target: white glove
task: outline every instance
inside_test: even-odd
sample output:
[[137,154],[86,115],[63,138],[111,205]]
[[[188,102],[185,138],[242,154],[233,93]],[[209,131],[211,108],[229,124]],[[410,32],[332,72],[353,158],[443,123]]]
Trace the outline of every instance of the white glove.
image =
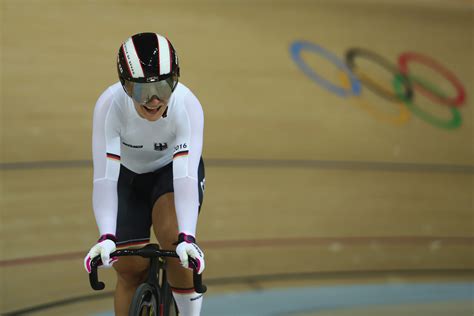
[[195,238],[193,236],[184,234],[185,233],[180,233],[179,235],[177,249],[176,247],[176,252],[180,259],[182,266],[189,269],[193,269],[193,265],[189,261],[189,257],[195,259],[197,266],[197,273],[201,274],[205,268],[204,254],[195,242]]
[[[103,235],[99,240],[97,244],[91,248],[84,260],[84,265],[85,269],[89,274],[91,271],[91,260],[99,255],[101,256],[102,264],[105,268],[110,268],[114,262],[116,262],[118,258],[114,257],[110,258],[110,253],[116,250],[115,236],[111,235]],[[113,236],[114,241],[113,239],[109,236]]]

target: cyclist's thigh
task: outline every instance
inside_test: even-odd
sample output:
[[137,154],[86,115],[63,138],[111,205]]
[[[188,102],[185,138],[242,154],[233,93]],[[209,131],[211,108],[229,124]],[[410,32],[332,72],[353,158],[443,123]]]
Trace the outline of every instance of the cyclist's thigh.
[[150,235],[152,205],[149,200],[146,190],[150,191],[153,184],[153,179],[152,174],[136,174],[121,165],[118,183],[118,208],[116,234],[118,240],[117,247],[121,248],[139,245],[143,245],[149,243]]
[[174,203],[174,193],[166,193],[158,198],[154,206],[152,215],[153,229],[156,237],[162,248],[170,249],[174,249],[176,247],[172,244],[177,241],[178,231],[178,227],[175,208]]
[[[156,172],[156,176],[153,193],[153,197],[154,205],[152,213],[152,221],[155,234],[159,242],[163,248],[171,249],[174,248],[173,243],[177,241],[178,229],[175,207],[174,198],[172,163],[169,164]],[[201,158],[198,171],[198,183],[197,183],[199,195],[199,212],[203,201],[203,197],[205,180],[204,160]]]
[[[147,198],[146,189],[152,186],[152,178],[150,174],[136,174],[122,165],[118,182],[118,207],[116,236],[118,240],[117,245],[118,248],[126,248],[141,247],[145,244],[149,243],[151,220],[151,212],[152,208]],[[135,257],[121,257],[113,266],[120,276],[124,278],[128,277],[132,280],[141,277],[148,269],[149,263],[149,259]]]

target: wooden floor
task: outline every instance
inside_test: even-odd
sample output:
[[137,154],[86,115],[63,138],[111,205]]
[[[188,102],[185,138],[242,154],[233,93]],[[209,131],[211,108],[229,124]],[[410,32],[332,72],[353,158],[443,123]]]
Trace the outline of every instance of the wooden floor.
[[[404,271],[418,271],[434,280],[464,271],[460,280],[473,279],[474,197],[473,97],[474,93],[473,2],[460,0],[414,1],[285,0],[231,1],[196,0],[160,1],[0,0],[1,40],[1,70],[0,295],[0,313],[92,295],[81,260],[98,236],[92,211],[91,121],[95,101],[103,90],[116,81],[115,55],[120,43],[135,32],[152,31],[168,36],[180,55],[182,82],[191,88],[203,104],[205,120],[206,193],[197,235],[206,253],[207,267],[205,274],[210,283],[210,294],[251,289],[256,283],[271,287],[275,283],[261,280],[288,278],[284,286],[296,286],[290,275],[313,275],[306,282],[320,285],[332,278],[338,283],[352,282],[342,272],[364,273],[356,282],[369,283],[371,272],[404,277]],[[297,41],[310,42],[313,48],[300,53],[307,66],[331,85],[341,86],[339,70],[322,51],[343,61],[345,52],[354,46],[369,49],[396,65],[400,53],[417,52],[434,60],[458,79],[467,96],[458,109],[440,105],[415,90],[416,112],[384,99],[363,86],[361,96],[341,97],[316,81],[295,62],[291,49]],[[111,297],[100,300],[84,300],[41,312],[45,315],[84,315],[107,310]],[[448,94],[455,97],[457,90],[445,80],[446,73],[412,61],[409,68]],[[391,75],[369,61],[360,59],[359,65],[390,87]],[[112,271],[102,271],[111,291],[115,279]],[[449,122],[456,111],[461,120],[447,128],[442,122]],[[403,121],[383,118],[400,116],[399,111],[406,111]]]

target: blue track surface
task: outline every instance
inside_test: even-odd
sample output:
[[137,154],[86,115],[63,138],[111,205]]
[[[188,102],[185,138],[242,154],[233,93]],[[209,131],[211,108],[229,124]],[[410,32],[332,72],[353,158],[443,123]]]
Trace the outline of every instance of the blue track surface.
[[[253,291],[219,295],[210,295],[205,297],[202,314],[208,316],[262,316],[289,315],[300,312],[312,312],[352,308],[353,307],[368,307],[386,305],[397,305],[442,302],[465,301],[474,300],[474,283],[426,283],[418,284],[368,285],[334,286],[274,289],[262,291]],[[95,316],[113,316],[113,311],[103,313],[93,315]]]

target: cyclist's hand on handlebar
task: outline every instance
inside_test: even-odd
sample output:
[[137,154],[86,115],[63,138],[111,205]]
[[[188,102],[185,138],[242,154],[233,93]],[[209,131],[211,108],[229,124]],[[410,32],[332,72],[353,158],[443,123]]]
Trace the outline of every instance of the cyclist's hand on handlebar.
[[100,254],[102,262],[104,267],[111,267],[114,262],[117,261],[117,257],[110,258],[110,253],[116,250],[116,236],[109,234],[105,234],[107,235],[102,235],[99,239],[97,244],[91,248],[84,260],[84,266],[87,272],[91,274],[91,260]]
[[178,237],[178,244],[176,249],[176,253],[177,253],[180,259],[182,266],[186,268],[193,269],[193,265],[189,261],[189,257],[194,258],[197,264],[196,268],[198,275],[202,273],[205,267],[204,254],[201,249],[197,245],[194,237],[190,235],[187,235],[181,232]]

